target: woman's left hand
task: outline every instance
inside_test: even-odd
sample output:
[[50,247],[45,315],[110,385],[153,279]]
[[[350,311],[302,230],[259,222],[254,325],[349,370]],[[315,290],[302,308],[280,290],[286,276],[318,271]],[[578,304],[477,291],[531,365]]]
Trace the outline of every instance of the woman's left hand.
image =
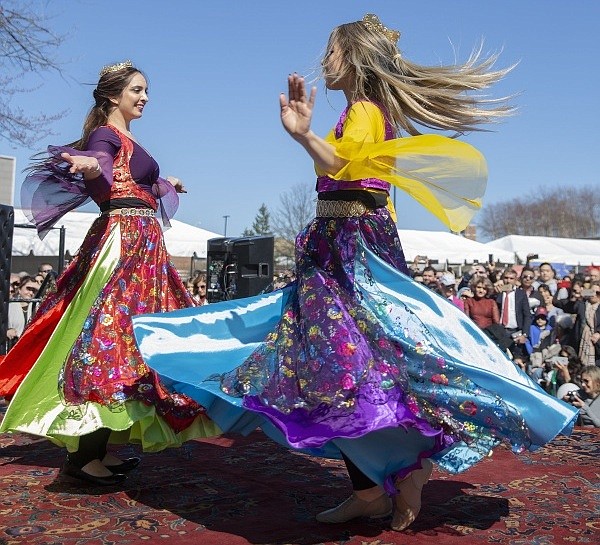
[[286,131],[295,139],[301,138],[307,134],[310,130],[311,123],[316,94],[316,87],[312,88],[309,95],[307,96],[304,78],[295,73],[288,77],[288,98],[282,93],[280,97],[281,121]]
[[166,179],[173,185],[177,193],[187,193],[187,191],[184,186],[182,182],[177,178],[170,176],[169,175]]
[[583,400],[577,395],[574,391],[572,397],[565,396],[564,400],[568,402],[574,406],[581,409],[581,408],[585,406],[585,404]]

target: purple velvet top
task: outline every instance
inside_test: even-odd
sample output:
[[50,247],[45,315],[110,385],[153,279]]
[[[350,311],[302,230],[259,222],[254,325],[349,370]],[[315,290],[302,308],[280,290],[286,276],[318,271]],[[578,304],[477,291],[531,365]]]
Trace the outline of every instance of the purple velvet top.
[[[155,183],[159,176],[159,165],[149,153],[141,146],[132,140],[134,150],[130,160],[129,166],[132,177],[138,184],[150,186]],[[87,151],[107,152],[114,159],[117,155],[121,147],[121,141],[115,132],[107,127],[99,127],[90,134],[87,147]]]
[[[87,149],[83,151],[64,146],[48,146],[49,158],[44,164],[34,169],[24,180],[21,190],[21,202],[24,212],[32,223],[36,225],[40,238],[43,238],[62,216],[93,199],[98,205],[110,199],[113,185],[113,164],[120,152],[122,145],[119,135],[111,128],[102,126],[96,129],[90,134]],[[179,200],[173,184],[159,177],[159,167],[157,163],[147,151],[121,133],[122,138],[131,143],[133,149],[127,166],[135,184],[143,194],[147,194],[156,205],[164,226],[170,227],[169,219],[176,213]],[[60,156],[64,151],[74,156],[88,156],[97,158],[101,168],[101,175],[92,180],[85,180],[81,174],[73,174],[69,172],[70,165]]]

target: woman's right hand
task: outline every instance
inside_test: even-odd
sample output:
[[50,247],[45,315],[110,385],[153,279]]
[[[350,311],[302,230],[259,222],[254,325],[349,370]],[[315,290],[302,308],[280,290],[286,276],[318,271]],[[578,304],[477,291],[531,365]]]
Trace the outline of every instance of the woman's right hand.
[[79,173],[83,174],[86,180],[94,179],[102,173],[101,168],[97,159],[93,157],[81,156],[77,155],[75,156],[65,152],[60,154],[62,158],[71,165],[69,172],[73,174]]
[[288,98],[282,92],[280,96],[281,120],[286,131],[295,139],[300,139],[309,133],[310,129],[316,94],[316,87],[313,87],[310,92],[310,96],[307,96],[304,78],[295,73],[288,77]]
[[562,398],[564,402],[565,401],[578,408],[581,408],[585,406],[585,405],[584,401],[580,398],[576,392],[570,392],[570,393]]
[[557,370],[557,371],[562,377],[565,383],[570,382],[571,382],[570,372],[568,370],[568,365],[557,362],[555,362],[554,365]]

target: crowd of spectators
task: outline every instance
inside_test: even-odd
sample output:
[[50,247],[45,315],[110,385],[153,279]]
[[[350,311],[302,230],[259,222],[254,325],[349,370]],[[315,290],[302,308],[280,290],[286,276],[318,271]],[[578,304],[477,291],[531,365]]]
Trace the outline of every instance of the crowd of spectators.
[[551,263],[544,262],[532,267],[529,258],[524,266],[517,265],[501,267],[493,263],[474,264],[464,274],[456,276],[452,269],[437,270],[419,255],[411,266],[413,279],[443,296],[459,308],[505,352],[512,361],[548,392],[580,408],[580,423],[600,428],[600,267],[589,267],[582,273],[571,272],[559,277]]
[[10,274],[10,286],[6,338],[2,340],[5,344],[5,350],[10,349],[21,336],[44,293],[55,289],[55,283],[56,275],[51,264],[47,263],[41,263],[36,274],[31,274],[26,271]]
[[[524,267],[514,266],[500,267],[492,263],[472,265],[464,274],[457,277],[452,269],[438,270],[419,256],[411,266],[413,279],[446,298],[462,311],[504,351],[512,361],[550,393],[580,408],[582,424],[600,427],[600,302],[600,267],[590,267],[583,273],[570,273],[559,278],[550,262],[531,267],[528,261]],[[54,282],[56,276],[50,263],[41,263],[36,274],[24,272],[10,275],[10,296],[6,348],[10,349],[22,334],[45,291],[56,288]],[[196,305],[207,304],[207,279],[205,273],[198,271],[187,283],[190,294]],[[273,278],[271,289],[279,289],[295,279],[292,271],[286,271]]]

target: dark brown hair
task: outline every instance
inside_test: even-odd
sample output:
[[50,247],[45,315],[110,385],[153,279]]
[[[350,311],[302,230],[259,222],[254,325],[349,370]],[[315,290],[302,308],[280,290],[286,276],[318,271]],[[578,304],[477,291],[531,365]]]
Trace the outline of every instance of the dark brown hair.
[[125,67],[118,70],[108,72],[101,76],[93,92],[93,97],[95,101],[86,118],[84,124],[81,138],[73,143],[69,144],[70,147],[81,150],[85,149],[90,135],[92,131],[101,126],[106,125],[110,112],[116,107],[110,100],[120,96],[135,74],[145,75],[140,70],[134,67]]

